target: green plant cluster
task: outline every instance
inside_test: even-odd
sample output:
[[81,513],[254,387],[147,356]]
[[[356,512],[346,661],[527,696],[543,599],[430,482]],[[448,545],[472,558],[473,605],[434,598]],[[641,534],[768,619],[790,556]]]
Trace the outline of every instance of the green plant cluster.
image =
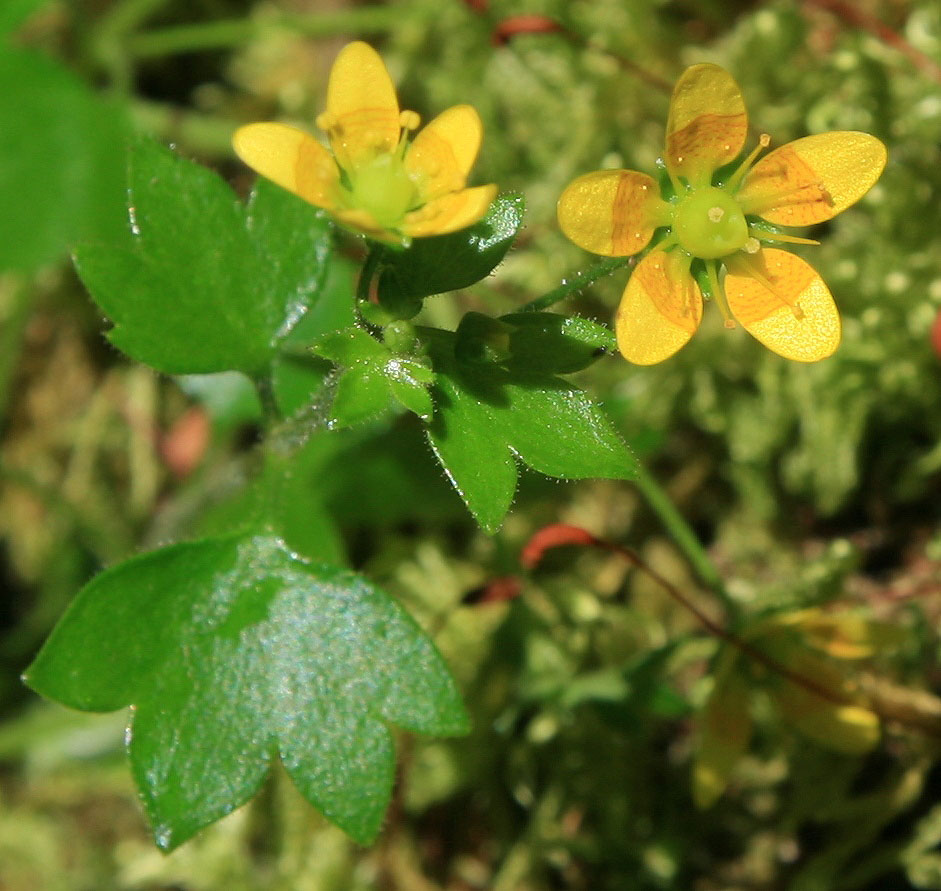
[[[938,98],[941,14],[928,0],[861,4],[860,17],[841,18],[835,4],[509,0],[317,5],[111,0],[96,7],[18,0],[0,11],[0,578],[6,594],[0,627],[0,888],[522,889],[941,888],[937,750],[941,537],[936,492],[941,463],[941,338],[932,334],[941,305],[941,103]],[[706,59],[735,72],[757,128],[781,144],[811,131],[865,129],[889,146],[889,167],[866,200],[811,234],[823,244],[806,249],[841,307],[845,340],[835,357],[812,367],[785,362],[709,313],[698,336],[670,362],[639,370],[617,357],[609,321],[629,271],[621,260],[594,267],[556,229],[555,200],[571,178],[602,166],[654,169],[672,80],[688,64]],[[465,232],[416,240],[407,251],[363,242],[317,210],[235,164],[228,141],[238,123],[275,117],[309,125],[322,107],[329,60],[352,37],[380,48],[404,102],[426,117],[460,101],[479,109],[486,134],[475,177],[504,189],[484,219]],[[540,528],[562,522],[600,537],[527,557],[526,543]],[[749,724],[741,746],[705,734],[720,705]],[[708,757],[721,776],[707,810],[694,783]],[[838,710],[850,701],[874,721],[854,737]],[[131,705],[127,772],[119,713]],[[887,21],[902,50],[865,23]]]

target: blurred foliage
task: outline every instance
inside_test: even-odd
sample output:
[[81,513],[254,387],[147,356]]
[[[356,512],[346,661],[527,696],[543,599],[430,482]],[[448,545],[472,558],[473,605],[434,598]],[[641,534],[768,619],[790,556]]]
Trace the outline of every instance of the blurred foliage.
[[[697,0],[401,0],[384,4],[152,0],[21,3],[0,12],[0,81],[0,233],[0,425],[0,887],[12,889],[474,889],[868,889],[941,888],[941,772],[938,767],[941,589],[941,370],[931,334],[941,305],[941,102],[937,75],[840,10],[842,4]],[[701,709],[712,695],[717,642],[648,578],[615,556],[561,551],[522,578],[518,550],[538,526],[563,520],[633,545],[649,564],[708,610],[709,601],[627,483],[556,484],[526,472],[509,523],[493,538],[478,533],[406,416],[332,434],[312,453],[289,510],[299,537],[338,524],[343,538],[323,545],[369,573],[432,632],[463,688],[476,730],[462,742],[401,739],[401,779],[382,840],[364,852],[314,814],[280,774],[259,798],[166,858],[151,847],[121,756],[120,718],[75,715],[30,699],[17,678],[76,590],[96,569],[239,511],[258,409],[251,390],[229,377],[165,379],[121,359],[100,335],[101,323],[65,259],[73,238],[113,218],[113,133],[123,119],[209,164],[246,194],[252,181],[230,154],[227,137],[239,122],[280,118],[309,126],[321,106],[326,74],[337,48],[353,36],[380,46],[406,106],[427,115],[456,102],[471,102],[485,119],[485,142],[475,177],[522,193],[528,211],[522,237],[491,279],[425,306],[427,321],[454,328],[467,310],[507,314],[587,264],[588,258],[563,238],[554,224],[555,200],[574,175],[606,165],[651,170],[661,148],[669,85],[686,64],[707,59],[725,66],[742,84],[755,132],[770,132],[775,144],[826,129],[865,129],[888,144],[891,159],[881,182],[861,203],[812,234],[823,245],[800,250],[829,283],[844,319],[844,343],[834,358],[810,367],[784,362],[709,313],[697,338],[671,361],[645,370],[608,357],[581,375],[707,542],[735,601],[755,619],[814,607],[841,616],[850,608],[899,633],[841,669],[883,720],[883,741],[869,752],[837,754],[792,730],[765,689],[750,697],[751,746],[728,766],[728,792],[707,812],[694,808],[691,776]],[[931,0],[867,0],[845,5],[885,24],[920,57],[941,65],[941,9]],[[607,323],[627,276],[622,270],[579,295],[573,310]],[[324,368],[303,354],[283,371],[279,402],[298,405]],[[566,29],[492,44],[496,24],[519,14],[545,14]],[[522,596],[506,604],[486,597],[509,578],[522,583]],[[350,297],[351,273],[337,267],[332,287]]]

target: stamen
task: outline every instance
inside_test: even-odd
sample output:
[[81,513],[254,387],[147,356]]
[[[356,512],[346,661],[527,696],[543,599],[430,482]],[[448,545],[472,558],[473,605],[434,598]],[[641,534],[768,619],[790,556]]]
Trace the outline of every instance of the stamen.
[[758,239],[752,236],[748,238],[743,246],[742,250],[749,254],[756,254],[760,248],[760,244]]
[[[820,241],[781,233],[776,233],[768,232],[756,229],[750,227],[748,231],[753,240],[768,242],[775,242],[796,244],[819,245]],[[753,253],[756,251],[747,251]],[[748,249],[746,244],[746,251]]]
[[416,112],[409,110],[404,110],[400,113],[399,120],[400,126],[404,129],[408,131],[416,130],[420,124],[420,117]]
[[[775,193],[759,193],[750,200],[738,199],[743,212],[748,215],[759,214],[772,208],[776,209],[787,203],[795,205],[813,203],[823,201],[832,207],[835,202],[822,181],[797,183],[788,188]],[[796,198],[788,203],[784,199],[790,198],[807,189],[817,189],[818,194],[809,198]]]
[[734,172],[723,188],[731,193],[737,190],[742,180],[751,168],[756,160],[759,154],[770,145],[770,135],[766,133],[761,133],[758,144],[739,166]]
[[328,132],[334,128],[337,123],[337,119],[334,114],[325,111],[316,117],[315,122],[317,127],[323,131]]
[[716,303],[724,320],[724,327],[728,329],[734,329],[736,325],[729,309],[727,299],[718,274],[718,265],[716,261],[706,261],[706,266],[707,274],[711,289]]

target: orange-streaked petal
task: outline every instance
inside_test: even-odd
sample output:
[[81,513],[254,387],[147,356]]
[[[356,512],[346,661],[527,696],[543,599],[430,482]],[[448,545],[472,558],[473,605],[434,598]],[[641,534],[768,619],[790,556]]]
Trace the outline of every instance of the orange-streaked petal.
[[879,140],[865,133],[852,131],[840,131],[805,137],[786,144],[759,161],[749,172],[736,198],[746,213],[756,213],[773,224],[803,226],[829,220],[864,196],[881,175],[887,160],[887,150]]
[[372,47],[360,40],[346,45],[338,55],[331,70],[328,83],[326,113],[318,118],[318,125],[328,132],[333,150],[340,164],[348,169],[379,154],[391,153],[398,145],[401,128],[398,104],[393,83],[381,58]]
[[730,311],[749,333],[778,355],[795,361],[813,362],[830,356],[838,347],[841,337],[841,324],[838,312],[828,288],[814,269],[797,255],[777,249],[765,248],[753,255],[736,254],[725,260],[729,271],[724,286]]
[[702,315],[702,297],[698,286],[689,272],[689,259],[683,252],[654,250],[642,260],[634,270],[622,297],[615,319],[616,334],[620,352],[628,361],[641,365],[651,365],[667,359],[686,344],[698,328]]
[[629,170],[608,170],[590,173],[579,177],[567,186],[558,201],[557,212],[559,224],[563,232],[572,242],[593,253],[608,256],[630,256],[642,250],[649,242],[657,225],[656,210],[660,202],[659,188],[649,175]]
[[406,215],[401,230],[404,234],[415,237],[447,234],[467,227],[479,221],[486,213],[499,191],[496,185],[491,184],[468,189],[464,189],[444,195],[430,202],[423,207]]
[[405,166],[416,185],[423,200],[428,201],[464,188],[468,175],[476,159],[482,139],[483,129],[479,115],[474,108],[468,105],[458,105],[446,110],[431,121],[420,131],[410,146],[405,157]]
[[336,208],[336,194],[339,183],[339,171],[331,154],[311,135],[299,129],[278,123],[258,123],[240,127],[233,136],[233,147],[239,158],[257,172],[314,205],[330,210]]
[[741,90],[729,73],[717,65],[705,63],[692,66],[685,71],[675,85],[668,114],[665,161],[670,171],[698,185],[706,184],[714,171],[719,167],[734,160],[743,149],[747,132],[747,114]]

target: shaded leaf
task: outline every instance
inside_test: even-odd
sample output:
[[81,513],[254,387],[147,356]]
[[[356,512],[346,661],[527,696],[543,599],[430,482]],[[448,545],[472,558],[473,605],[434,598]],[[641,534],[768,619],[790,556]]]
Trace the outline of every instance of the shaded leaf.
[[516,458],[538,472],[563,479],[598,478],[626,479],[634,476],[634,459],[604,413],[580,389],[555,376],[506,369],[496,365],[460,362],[455,356],[455,336],[426,328],[424,333],[437,377],[435,391],[435,417],[428,429],[429,440],[443,468],[479,524],[490,533],[499,528],[512,502],[517,482]]
[[524,202],[521,196],[513,193],[498,196],[482,220],[469,228],[447,235],[415,239],[406,251],[387,250],[383,255],[383,265],[378,284],[379,302],[402,317],[409,317],[420,309],[420,298],[466,287],[483,279],[502,261],[522,224],[524,212]]

